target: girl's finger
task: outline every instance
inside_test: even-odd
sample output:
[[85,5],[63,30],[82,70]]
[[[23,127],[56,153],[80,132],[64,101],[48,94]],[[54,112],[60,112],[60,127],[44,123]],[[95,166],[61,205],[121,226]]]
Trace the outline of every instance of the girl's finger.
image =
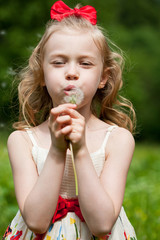
[[70,134],[72,131],[72,126],[70,125],[66,125],[68,126],[64,126],[61,130],[61,132],[60,130],[61,134],[65,135],[65,136]]
[[79,119],[83,119],[84,121],[84,118],[79,112],[74,109],[69,109],[69,114],[72,118]]
[[58,131],[62,129],[68,125],[72,125],[72,120],[70,116],[68,115],[61,115],[57,117],[55,121],[50,123],[50,128],[51,126],[53,132]]
[[72,125],[72,120],[70,116],[68,115],[65,115],[57,117],[56,121],[56,125],[59,126],[59,129],[62,129],[66,127],[67,126]]
[[70,116],[68,115],[61,115],[57,117],[56,122],[60,124],[68,124],[66,123],[71,124],[72,122],[72,120]]
[[64,113],[67,113],[65,114],[69,113],[69,109],[74,109],[78,106],[74,104],[63,104],[61,105],[60,105],[56,107],[51,109],[51,114],[53,114],[55,116],[60,115]]

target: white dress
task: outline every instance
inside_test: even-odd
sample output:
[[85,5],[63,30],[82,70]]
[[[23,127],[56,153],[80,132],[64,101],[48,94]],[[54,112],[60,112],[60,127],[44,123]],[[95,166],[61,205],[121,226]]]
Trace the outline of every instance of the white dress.
[[[108,235],[99,238],[92,235],[92,234],[84,221],[83,223],[78,216],[73,212],[68,212],[65,217],[51,224],[48,230],[45,234],[41,235],[36,234],[29,230],[22,217],[19,210],[16,215],[7,229],[3,239],[9,240],[16,240],[20,239],[31,240],[38,240],[42,239],[49,240],[94,240],[101,240],[105,239],[112,240],[137,240],[135,232],[127,217],[123,208],[122,207],[119,215],[111,231]],[[75,187],[75,183],[73,169],[70,155],[67,155],[64,173],[61,186],[60,195],[62,198],[69,199],[76,198]],[[106,134],[105,138],[99,150],[95,152],[90,154],[92,161],[96,171],[97,175],[100,176],[105,162],[105,149],[107,142],[109,136],[111,132],[116,126],[111,126],[108,130]],[[32,134],[31,130],[27,130],[30,138],[33,144],[32,155],[37,167],[38,174],[40,174],[42,170],[45,160],[47,156],[48,152],[47,150],[38,146]]]

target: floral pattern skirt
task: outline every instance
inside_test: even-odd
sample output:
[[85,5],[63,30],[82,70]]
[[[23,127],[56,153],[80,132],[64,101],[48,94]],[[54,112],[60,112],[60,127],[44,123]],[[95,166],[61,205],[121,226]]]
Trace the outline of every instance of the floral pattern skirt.
[[74,212],[70,212],[62,219],[58,221],[57,221],[53,224],[51,224],[48,230],[45,234],[36,234],[29,230],[22,217],[20,211],[18,211],[15,217],[12,221],[10,225],[8,227],[2,239],[5,240],[61,240],[115,240],[137,240],[135,232],[125,213],[125,212],[122,206],[120,214],[112,229],[112,230],[108,235],[99,238],[92,235],[87,226],[85,222],[82,222]]

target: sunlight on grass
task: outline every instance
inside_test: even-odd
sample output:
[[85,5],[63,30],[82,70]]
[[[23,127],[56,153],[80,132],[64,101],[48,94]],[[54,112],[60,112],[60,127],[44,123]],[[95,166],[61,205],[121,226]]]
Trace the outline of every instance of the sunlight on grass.
[[[136,147],[129,173],[127,180],[126,188],[123,206],[124,206],[127,215],[135,229],[137,236],[138,240],[155,240],[159,239],[160,219],[160,153],[160,149],[159,145],[141,144],[136,144]],[[11,170],[8,158],[6,144],[8,133],[2,132],[0,136],[0,172],[1,170],[0,179],[0,233],[0,237],[2,237],[8,225],[14,216],[18,208],[15,197]]]

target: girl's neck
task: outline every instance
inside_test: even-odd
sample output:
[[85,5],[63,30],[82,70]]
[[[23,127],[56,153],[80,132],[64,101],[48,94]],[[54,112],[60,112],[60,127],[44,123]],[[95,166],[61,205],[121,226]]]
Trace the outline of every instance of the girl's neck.
[[86,124],[86,128],[88,124],[89,125],[90,120],[92,119],[93,115],[90,109],[90,107],[85,107],[87,106],[83,107],[77,110],[85,119]]
[[101,121],[93,114],[89,108],[88,109],[84,108],[86,109],[79,109],[78,111],[85,119],[86,126],[86,130],[87,132],[94,131],[97,129],[99,129],[100,125],[100,123]]

